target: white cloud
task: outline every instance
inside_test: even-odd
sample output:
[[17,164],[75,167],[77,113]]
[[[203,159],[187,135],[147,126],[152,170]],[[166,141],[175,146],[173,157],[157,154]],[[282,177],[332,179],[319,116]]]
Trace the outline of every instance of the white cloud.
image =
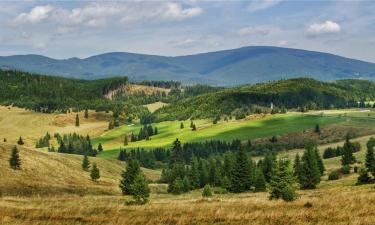
[[267,9],[268,8],[272,7],[280,3],[282,1],[280,0],[253,0],[248,6],[248,8],[250,12],[254,12]]
[[50,5],[46,5],[44,6],[37,6],[31,9],[30,12],[26,13],[22,13],[17,16],[14,21],[16,25],[17,24],[36,23],[40,22],[48,18],[51,12],[53,11],[54,7]]
[[256,27],[248,26],[250,27],[245,27],[241,28],[238,32],[238,34],[243,36],[250,35],[269,35],[269,34],[278,32],[279,30],[278,28],[264,27]]
[[314,36],[322,34],[339,33],[341,30],[341,28],[339,24],[335,22],[328,20],[323,23],[316,23],[312,24],[308,27],[306,31],[308,35]]

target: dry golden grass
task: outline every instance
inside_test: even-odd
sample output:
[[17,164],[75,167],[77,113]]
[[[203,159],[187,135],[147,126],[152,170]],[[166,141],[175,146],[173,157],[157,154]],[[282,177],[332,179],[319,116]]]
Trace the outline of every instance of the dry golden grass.
[[[85,194],[106,194],[117,195],[121,193],[118,186],[121,172],[125,167],[125,163],[115,160],[89,157],[91,163],[97,163],[100,170],[101,176],[99,182],[91,182],[89,172],[82,171],[81,164],[84,156],[44,152],[24,147],[18,146],[21,162],[21,170],[15,171],[9,168],[8,160],[10,156],[11,149],[14,145],[4,144],[0,144],[0,192],[3,196],[8,195],[51,195],[64,193]],[[152,180],[157,179],[160,175],[159,171],[144,169],[146,176]]]
[[24,138],[27,146],[35,146],[36,140],[48,132],[52,134],[56,132],[63,133],[69,133],[76,132],[86,136],[88,134],[94,137],[103,133],[108,126],[108,122],[111,115],[103,113],[98,113],[90,111],[88,119],[84,119],[83,112],[79,113],[80,117],[80,127],[75,127],[75,119],[76,113],[62,114],[53,113],[51,114],[44,114],[13,107],[8,107],[0,106],[0,140],[6,138],[9,143],[15,143],[17,139],[21,136]]
[[[117,196],[88,196],[80,197],[76,196],[34,197],[29,198],[11,197],[0,198],[0,223],[5,225],[10,224],[90,224],[94,225],[99,224],[177,224],[181,225],[196,224],[240,224],[263,225],[325,225],[329,224],[342,225],[375,225],[375,190],[372,185],[363,186],[317,189],[318,190],[300,192],[300,198],[294,202],[270,201],[266,193],[254,193],[217,195],[209,200],[202,200],[199,192],[195,192],[176,197],[168,195],[153,195],[149,204],[142,206],[128,206],[124,204],[126,198]],[[311,207],[304,206],[307,202],[311,203]]]
[[161,101],[145,105],[144,105],[151,113],[152,111],[152,113],[161,108],[168,105],[168,103],[160,102]]

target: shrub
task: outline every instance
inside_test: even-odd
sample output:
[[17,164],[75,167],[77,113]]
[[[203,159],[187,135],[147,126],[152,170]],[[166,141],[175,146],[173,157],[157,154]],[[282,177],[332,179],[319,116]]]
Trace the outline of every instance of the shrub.
[[338,180],[340,177],[340,175],[338,171],[333,171],[329,173],[328,180]]
[[344,165],[343,167],[342,165],[341,172],[343,174],[350,174],[350,166],[348,165]]
[[212,194],[210,185],[205,185],[202,193],[202,197],[204,198],[208,198],[213,196]]

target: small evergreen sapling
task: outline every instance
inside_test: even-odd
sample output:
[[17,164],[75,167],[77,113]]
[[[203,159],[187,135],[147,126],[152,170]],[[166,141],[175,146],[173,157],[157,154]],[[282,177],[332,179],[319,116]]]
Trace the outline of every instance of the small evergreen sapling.
[[209,198],[213,196],[210,185],[206,184],[208,185],[205,185],[203,190],[202,193],[202,197],[205,198]]
[[88,171],[90,167],[90,164],[87,154],[85,154],[82,162],[82,168],[84,171]]
[[92,167],[92,169],[90,175],[92,181],[97,181],[100,177],[100,173],[99,169],[96,164],[95,162]]
[[10,166],[13,170],[17,170],[21,169],[21,161],[19,155],[18,150],[16,146],[15,145],[12,149],[11,155],[9,161]]
[[148,186],[148,183],[143,173],[139,173],[135,178],[133,183],[130,186],[131,193],[134,199],[136,204],[143,204],[147,203],[150,195],[150,190]]

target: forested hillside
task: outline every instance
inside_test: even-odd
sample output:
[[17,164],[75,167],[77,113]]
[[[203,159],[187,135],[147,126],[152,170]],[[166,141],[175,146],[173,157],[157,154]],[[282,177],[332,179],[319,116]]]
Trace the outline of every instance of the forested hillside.
[[354,107],[358,106],[357,101],[363,102],[375,99],[375,82],[360,80],[345,80],[334,82],[322,82],[307,78],[296,78],[252,85],[247,85],[235,88],[231,88],[201,95],[183,100],[176,104],[165,107],[155,112],[157,120],[168,120],[194,118],[213,118],[221,116],[233,116],[237,118],[242,118],[248,114],[260,112],[271,112],[271,103],[274,113],[283,112],[288,109],[297,109],[301,111],[305,111],[311,109],[324,109]]
[[32,74],[24,72],[14,71],[0,71],[0,78],[1,82],[0,91],[0,103],[7,105],[12,104],[16,106],[42,112],[52,112],[56,111],[65,112],[70,108],[83,109],[87,108],[99,110],[112,110],[114,102],[112,102],[104,98],[104,95],[111,90],[115,89],[127,83],[127,77],[90,81],[70,79]]

